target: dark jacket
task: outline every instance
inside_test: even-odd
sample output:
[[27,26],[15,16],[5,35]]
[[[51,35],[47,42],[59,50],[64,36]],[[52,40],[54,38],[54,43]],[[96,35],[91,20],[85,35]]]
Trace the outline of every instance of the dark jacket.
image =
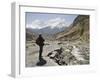
[[44,41],[45,41],[42,36],[39,36],[36,40],[36,44],[40,46],[43,46],[44,45]]

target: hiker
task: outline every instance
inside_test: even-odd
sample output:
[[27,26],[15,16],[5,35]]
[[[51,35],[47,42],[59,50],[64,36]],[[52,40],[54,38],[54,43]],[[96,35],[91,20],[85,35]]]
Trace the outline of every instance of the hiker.
[[40,34],[38,38],[36,39],[36,43],[39,47],[40,48],[39,51],[39,60],[43,59],[42,58],[42,55],[44,43],[45,40],[43,38],[41,34]]

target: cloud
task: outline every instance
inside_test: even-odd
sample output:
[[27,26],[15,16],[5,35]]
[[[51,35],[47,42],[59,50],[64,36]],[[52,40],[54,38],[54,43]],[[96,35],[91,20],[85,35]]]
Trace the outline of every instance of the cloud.
[[49,20],[48,20],[46,24],[46,26],[50,26],[52,28],[58,27],[59,28],[65,27],[67,25],[65,19],[61,18],[57,18]]
[[26,26],[27,28],[40,29],[43,27],[43,22],[39,20],[34,20],[31,24],[27,24]]
[[26,28],[33,28],[32,24],[26,24]]
[[43,22],[43,21],[38,20],[34,20],[31,24],[27,24],[26,27],[28,28],[39,29],[47,27],[53,28],[52,29],[56,27],[61,28],[67,26],[66,22],[67,22],[65,19],[61,18],[53,18],[55,19],[51,19]]

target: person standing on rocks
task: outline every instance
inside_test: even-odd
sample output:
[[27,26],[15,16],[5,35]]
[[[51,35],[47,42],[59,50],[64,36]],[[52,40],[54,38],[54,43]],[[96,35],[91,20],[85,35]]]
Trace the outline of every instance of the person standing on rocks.
[[40,34],[38,38],[36,39],[36,43],[39,47],[39,59],[41,62],[42,56],[43,48],[44,44],[44,40],[45,41],[41,34]]

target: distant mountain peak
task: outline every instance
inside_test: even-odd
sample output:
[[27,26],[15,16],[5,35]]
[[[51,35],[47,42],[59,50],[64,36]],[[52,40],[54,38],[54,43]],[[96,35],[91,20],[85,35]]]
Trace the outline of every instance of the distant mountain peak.
[[35,20],[31,23],[26,25],[27,28],[40,29],[44,28],[49,26],[51,29],[55,28],[59,28],[59,29],[68,25],[66,22],[67,21],[63,18],[53,18],[55,19],[50,19],[46,21],[36,20]]

